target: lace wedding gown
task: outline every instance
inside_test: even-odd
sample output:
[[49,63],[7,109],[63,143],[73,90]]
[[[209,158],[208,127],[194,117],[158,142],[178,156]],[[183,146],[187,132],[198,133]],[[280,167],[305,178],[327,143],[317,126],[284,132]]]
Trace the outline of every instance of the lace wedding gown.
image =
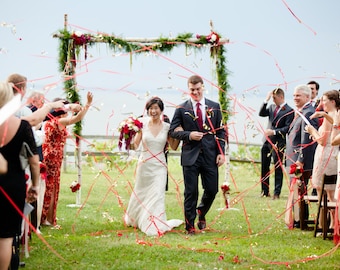
[[181,225],[184,221],[176,219],[168,220],[165,211],[165,190],[167,174],[167,165],[164,153],[164,147],[166,143],[170,124],[163,122],[163,129],[155,136],[150,131],[148,125],[148,119],[143,123],[141,152],[137,167],[135,185],[131,195],[127,210],[124,219],[127,225],[137,227],[143,232],[149,236],[160,236],[175,227]]

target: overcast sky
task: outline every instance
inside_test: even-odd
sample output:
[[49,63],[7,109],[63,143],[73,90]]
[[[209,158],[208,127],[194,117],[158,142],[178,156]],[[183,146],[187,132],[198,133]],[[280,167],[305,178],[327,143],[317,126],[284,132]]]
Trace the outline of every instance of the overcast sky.
[[[187,32],[206,35],[210,32],[209,20],[213,21],[215,30],[231,42],[226,45],[228,62],[231,104],[235,114],[230,120],[231,140],[261,142],[262,135],[255,129],[266,122],[258,116],[258,111],[267,92],[280,85],[286,90],[287,100],[292,105],[291,98],[294,87],[313,79],[320,82],[321,92],[332,89],[339,89],[340,69],[339,53],[340,49],[340,26],[339,19],[340,1],[336,0],[285,0],[234,0],[212,1],[194,0],[162,2],[154,0],[144,1],[91,1],[87,0],[31,1],[3,0],[0,12],[0,79],[5,80],[8,75],[15,72],[26,75],[30,79],[29,89],[45,91],[47,99],[63,96],[61,76],[58,70],[58,39],[52,38],[52,34],[63,28],[64,14],[68,14],[69,30],[95,33],[103,32],[124,38],[131,37],[146,37],[174,36]],[[118,52],[113,52],[104,45],[97,45],[90,49],[87,61],[82,57],[82,66],[76,73],[80,91],[83,101],[88,90],[93,91],[97,109],[91,109],[84,122],[83,134],[112,134],[120,121],[130,112],[138,116],[142,113],[146,99],[153,95],[157,95],[164,99],[167,106],[165,113],[171,117],[174,105],[183,101],[182,92],[186,90],[186,78],[193,73],[200,74],[209,81],[215,81],[214,66],[210,59],[208,50],[200,52],[179,48],[164,57],[158,57],[147,54],[132,57],[132,65],[129,56]],[[217,90],[206,83],[207,97],[218,101]],[[235,100],[246,107],[240,107]]]

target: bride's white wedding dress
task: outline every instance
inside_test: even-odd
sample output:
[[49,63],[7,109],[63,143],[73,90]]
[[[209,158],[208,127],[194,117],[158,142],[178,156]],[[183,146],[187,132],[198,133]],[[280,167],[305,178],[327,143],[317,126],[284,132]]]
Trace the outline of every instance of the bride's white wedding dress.
[[141,147],[141,154],[140,154],[136,171],[136,176],[135,185],[131,195],[127,210],[124,219],[127,225],[137,227],[143,232],[149,236],[160,236],[175,227],[181,225],[184,221],[176,219],[168,220],[165,211],[165,191],[167,175],[167,165],[164,152],[164,147],[167,140],[169,128],[169,124],[164,122],[161,130],[155,137],[150,131],[148,125],[148,119],[143,124]]

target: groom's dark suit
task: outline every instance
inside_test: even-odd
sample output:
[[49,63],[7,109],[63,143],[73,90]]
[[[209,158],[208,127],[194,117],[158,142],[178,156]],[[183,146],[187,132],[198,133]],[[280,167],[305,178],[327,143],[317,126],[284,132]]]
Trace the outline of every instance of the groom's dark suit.
[[[187,231],[194,229],[194,223],[196,216],[196,209],[201,219],[203,219],[210,208],[218,191],[218,167],[216,163],[217,154],[224,154],[225,144],[225,131],[222,125],[222,117],[219,104],[205,98],[205,110],[202,112],[205,116],[205,121],[203,125],[203,130],[199,129],[198,121],[195,117],[192,101],[190,99],[185,102],[177,106],[170,127],[170,134],[173,138],[178,139],[183,141],[182,145],[181,162],[183,170],[185,188],[184,195],[184,206],[186,226]],[[200,204],[197,207],[198,195],[198,175],[201,174],[202,184],[204,191]],[[193,131],[202,131],[204,135],[201,141],[190,140],[190,133]],[[180,125],[184,131],[173,131]]]

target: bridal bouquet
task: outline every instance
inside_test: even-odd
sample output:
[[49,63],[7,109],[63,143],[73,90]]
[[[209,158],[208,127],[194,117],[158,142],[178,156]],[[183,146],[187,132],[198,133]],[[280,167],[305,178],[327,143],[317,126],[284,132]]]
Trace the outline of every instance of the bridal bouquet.
[[118,130],[120,134],[118,145],[119,149],[121,150],[123,143],[124,140],[125,142],[125,149],[128,150],[130,149],[131,142],[136,133],[140,131],[143,126],[143,123],[141,122],[136,118],[132,116],[130,116],[119,124]]

